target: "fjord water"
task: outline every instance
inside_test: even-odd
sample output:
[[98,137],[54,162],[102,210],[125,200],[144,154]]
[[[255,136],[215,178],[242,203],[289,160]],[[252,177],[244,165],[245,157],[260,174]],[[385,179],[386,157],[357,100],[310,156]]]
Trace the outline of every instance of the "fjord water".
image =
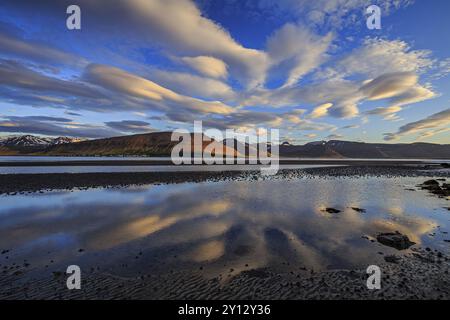
[[[371,264],[382,263],[384,255],[405,253],[369,240],[380,232],[399,231],[421,246],[448,252],[450,245],[443,240],[450,239],[450,226],[447,200],[439,198],[421,190],[414,191],[404,190],[423,182],[425,178],[320,178],[316,177],[287,180],[275,179],[256,181],[232,181],[143,186],[117,189],[95,189],[80,191],[58,191],[20,195],[0,195],[0,249],[10,251],[0,257],[2,266],[30,264],[30,269],[22,276],[47,277],[56,271],[63,271],[71,264],[77,264],[84,270],[97,270],[123,276],[135,276],[146,273],[163,274],[172,270],[189,272],[201,269],[206,277],[214,277],[233,268],[233,275],[248,269],[267,268],[284,272],[303,267],[315,270],[350,268],[365,268]],[[342,210],[334,215],[323,211],[327,206]],[[352,207],[366,209],[365,213],[355,211]]]
[[[40,156],[0,156],[0,168],[0,174],[26,174],[49,173],[91,173],[124,172],[175,172],[236,171],[246,171],[259,170],[262,166],[254,165],[228,165],[224,164],[220,165],[185,165],[181,166],[173,165],[153,165],[158,161],[163,161],[172,162],[170,157],[70,157]],[[450,162],[450,160],[434,159],[356,159],[348,158],[340,159],[332,158],[328,159],[324,158],[281,158],[286,163],[278,165],[280,169],[300,169],[326,167],[341,166],[349,162],[368,161],[378,162],[381,164],[386,161],[394,161],[407,164],[414,162],[422,162],[431,164],[436,163]],[[133,165],[133,161],[147,161],[149,165]],[[69,161],[84,162],[89,162],[89,164],[78,165],[70,164]],[[113,164],[107,164],[108,161],[115,161],[124,162],[119,165]],[[49,162],[58,163],[56,166],[51,166],[41,165]],[[30,164],[26,166],[14,166],[17,162]],[[314,161],[313,164],[304,164],[297,161]],[[332,160],[335,164],[325,163]],[[124,165],[125,162],[132,163],[129,165]],[[1,165],[3,163],[9,163],[6,166]],[[69,162],[69,166],[64,164]]]

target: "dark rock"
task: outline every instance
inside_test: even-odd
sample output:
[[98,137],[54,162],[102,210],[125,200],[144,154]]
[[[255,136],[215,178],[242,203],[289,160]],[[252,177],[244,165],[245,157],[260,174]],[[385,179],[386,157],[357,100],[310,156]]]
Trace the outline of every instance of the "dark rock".
[[53,274],[53,276],[57,278],[63,276],[63,272],[58,271],[54,271]]
[[440,190],[436,190],[430,191],[431,193],[441,196],[450,196],[450,189],[438,189]]
[[384,259],[386,262],[398,264],[401,259],[399,256],[393,255],[387,255],[389,256],[385,256]]
[[397,231],[398,232],[392,233],[382,233],[377,236],[377,241],[384,245],[392,247],[397,249],[398,250],[402,250],[406,249],[415,244],[414,242],[410,241],[408,237],[407,236],[402,234]]
[[422,185],[421,189],[422,188],[424,190],[434,191],[441,190],[441,189],[439,185],[430,184],[432,185]]
[[433,257],[429,255],[427,256],[423,254],[417,253],[413,253],[413,256],[417,258],[423,262],[432,263],[436,262],[435,261]]
[[326,211],[326,212],[334,214],[337,213],[341,212],[342,211],[334,208],[326,208],[323,210],[321,211]]
[[267,278],[271,275],[268,272],[262,269],[250,269],[252,270],[243,271],[242,274],[248,276],[248,277],[257,278]]
[[365,213],[366,211],[367,210],[355,207],[351,207],[353,210],[361,213]]
[[439,187],[439,182],[435,180],[428,180],[424,182],[423,185],[438,185]]

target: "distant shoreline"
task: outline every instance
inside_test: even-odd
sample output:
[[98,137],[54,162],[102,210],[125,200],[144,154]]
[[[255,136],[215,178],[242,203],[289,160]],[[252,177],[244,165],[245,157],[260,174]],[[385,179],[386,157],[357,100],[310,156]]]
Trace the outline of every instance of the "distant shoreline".
[[[167,166],[176,165],[170,160],[153,160],[136,158],[136,160],[125,159],[125,160],[118,159],[110,160],[101,159],[97,160],[62,160],[36,161],[32,160],[26,161],[0,161],[0,167],[28,167],[51,166]],[[439,166],[440,162],[445,163],[449,163],[450,159],[410,159],[366,159],[323,159],[319,158],[315,159],[286,159],[284,158],[279,160],[279,165],[311,165],[315,164],[328,165],[355,165],[359,166],[364,165],[370,165],[368,166],[379,165],[393,166],[402,165],[422,165]],[[182,164],[185,165],[202,165],[200,164],[194,164],[192,160],[192,164]],[[249,160],[247,159],[245,164],[249,164]],[[216,166],[221,166],[221,164],[217,164]],[[224,159],[224,165],[226,164]]]

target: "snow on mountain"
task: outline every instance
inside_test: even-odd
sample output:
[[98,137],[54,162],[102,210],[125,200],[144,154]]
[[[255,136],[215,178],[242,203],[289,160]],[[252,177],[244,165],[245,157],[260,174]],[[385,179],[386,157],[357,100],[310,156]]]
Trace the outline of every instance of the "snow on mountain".
[[55,145],[77,142],[82,141],[76,138],[62,137],[53,138],[47,137],[41,137],[30,135],[26,135],[22,136],[17,136],[5,137],[0,140],[0,146],[21,147],[31,147]]
[[326,141],[315,141],[311,142],[305,144],[307,145],[325,145],[326,143]]
[[82,139],[76,138],[62,137],[58,137],[54,139],[53,140],[51,144],[53,145],[57,145],[69,143],[73,143],[82,141]]

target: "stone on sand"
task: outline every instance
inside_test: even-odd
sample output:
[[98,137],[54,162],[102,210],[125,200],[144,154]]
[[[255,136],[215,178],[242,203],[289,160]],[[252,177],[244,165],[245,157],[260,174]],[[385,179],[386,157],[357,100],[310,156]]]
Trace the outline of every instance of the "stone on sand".
[[408,237],[396,231],[395,233],[382,233],[377,236],[377,241],[384,245],[392,247],[397,249],[398,250],[402,250],[406,249],[415,244],[414,242],[410,241]]

